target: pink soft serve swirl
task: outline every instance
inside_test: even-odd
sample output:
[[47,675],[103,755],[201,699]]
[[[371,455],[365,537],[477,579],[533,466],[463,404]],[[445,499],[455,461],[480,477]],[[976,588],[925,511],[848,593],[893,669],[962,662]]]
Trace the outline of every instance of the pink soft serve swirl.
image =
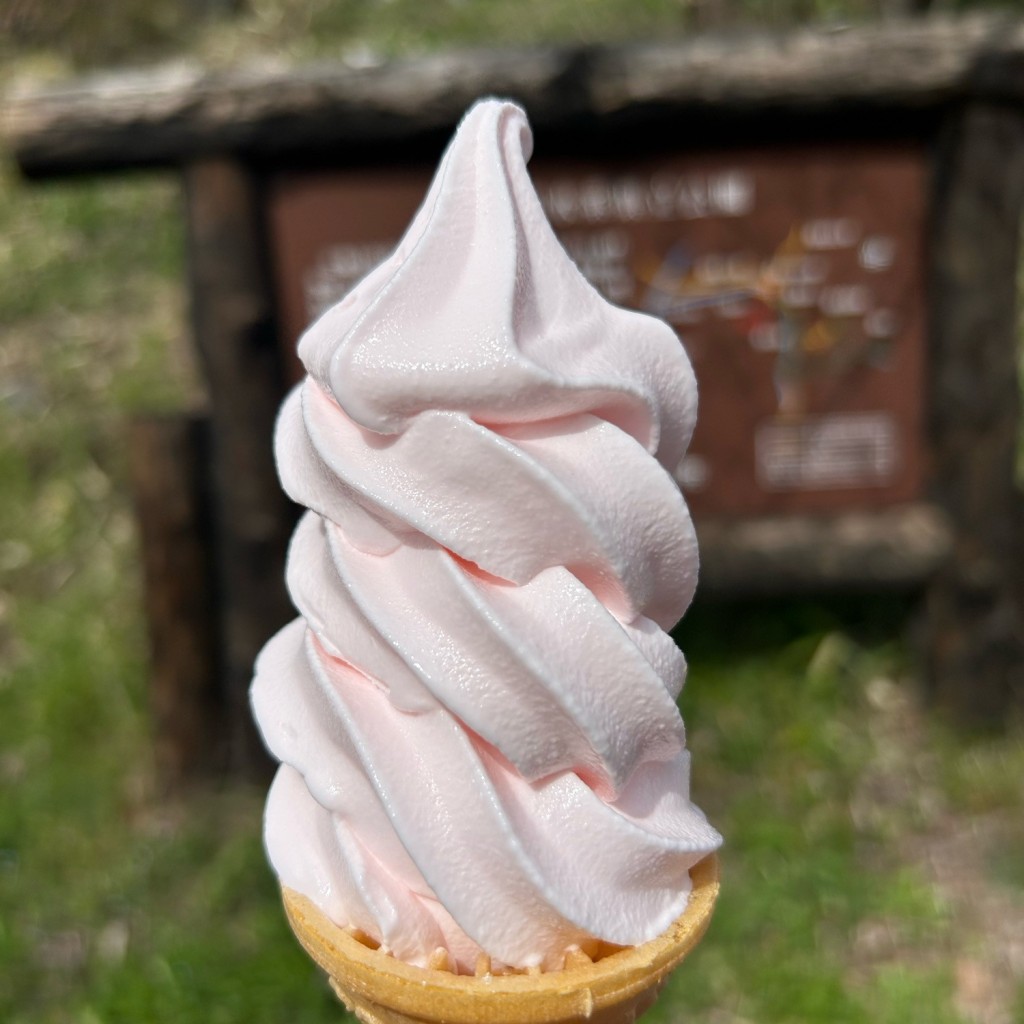
[[686,905],[690,868],[721,841],[689,799],[689,758],[677,707],[686,662],[667,633],[691,600],[697,573],[696,541],[685,503],[665,468],[677,465],[693,431],[697,388],[676,335],[661,322],[607,304],[580,275],[548,225],[525,167],[532,143],[524,113],[514,105],[489,99],[470,109],[447,151],[423,204],[394,254],[308,330],[298,348],[309,375],[282,407],[275,444],[285,491],[308,508],[291,544],[286,581],[301,616],[270,640],[259,659],[251,697],[267,746],[282,763],[268,800],[264,838],[282,883],[310,897],[336,922],[360,928],[402,959],[421,965],[441,946],[469,971],[481,949],[502,965],[557,967],[566,948],[590,937],[634,945],[661,933]]

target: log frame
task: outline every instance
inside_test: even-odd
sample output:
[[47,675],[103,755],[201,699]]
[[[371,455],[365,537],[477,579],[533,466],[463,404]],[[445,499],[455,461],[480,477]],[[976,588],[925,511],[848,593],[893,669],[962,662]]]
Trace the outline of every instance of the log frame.
[[1000,103],[1024,100],[1024,21],[1013,16],[987,15],[967,18],[934,17],[831,30],[807,29],[782,35],[708,36],[678,42],[501,51],[461,51],[361,67],[335,62],[297,68],[254,66],[217,72],[177,64],[152,71],[95,76],[60,85],[14,92],[6,97],[2,131],[23,173],[39,177],[141,166],[172,166],[226,152],[249,164],[290,164],[307,159],[358,160],[363,153],[406,153],[413,144],[435,153],[469,103],[487,93],[517,98],[529,109],[534,130],[555,144],[568,137],[574,146],[611,128],[640,142],[649,125],[668,122],[713,134],[722,116],[750,132],[764,131],[765,114],[773,115],[773,132],[791,117],[808,122],[802,134],[818,136],[857,125],[860,132],[911,131],[926,118],[968,97]]
[[781,36],[699,38],[681,43],[493,53],[453,53],[366,68],[249,69],[215,74],[187,68],[95,79],[9,97],[2,117],[9,148],[25,175],[44,177],[144,166],[178,166],[185,184],[193,326],[210,389],[215,574],[224,612],[218,628],[230,767],[243,774],[262,774],[267,764],[247,711],[247,692],[255,654],[273,630],[293,614],[282,587],[284,554],[296,513],[280,492],[271,455],[272,424],[284,390],[263,221],[262,175],[273,168],[434,157],[466,106],[481,93],[505,94],[524,102],[546,149],[596,154],[672,134],[682,147],[756,141],[913,138],[931,145],[935,177],[930,198],[928,419],[931,491],[920,505],[828,517],[699,524],[704,562],[702,592],[764,594],[822,587],[925,586],[925,660],[934,698],[961,721],[992,722],[1024,698],[1024,502],[1014,476],[1022,413],[1017,380],[1017,285],[1019,224],[1024,201],[1024,19],[989,15],[896,22],[835,32],[803,31]]

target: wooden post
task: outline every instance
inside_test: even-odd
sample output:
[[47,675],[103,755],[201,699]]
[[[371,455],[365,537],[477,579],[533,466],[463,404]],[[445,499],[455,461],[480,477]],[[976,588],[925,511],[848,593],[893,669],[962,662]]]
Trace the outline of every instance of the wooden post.
[[154,725],[155,762],[161,786],[167,790],[179,789],[184,783],[220,770],[224,760],[223,710],[218,651],[207,462],[208,423],[204,418],[183,416],[137,417],[131,421],[129,433],[130,467],[140,533],[145,599],[152,654],[150,699]]
[[267,267],[257,189],[248,170],[227,156],[197,160],[185,167],[190,282],[195,339],[204,365],[211,401],[211,451],[218,582],[222,608],[221,639],[229,769],[236,774],[255,778],[267,774],[270,763],[250,717],[248,694],[255,656],[272,633],[294,615],[284,588],[284,558],[295,515],[277,480],[272,451],[273,424],[285,390],[273,314],[273,291]]
[[1014,471],[1021,424],[1017,358],[1017,299],[1019,228],[1024,200],[1024,117],[1018,107],[973,103],[951,118],[939,146],[931,255],[930,433],[934,455],[934,496],[952,520],[954,538],[952,554],[929,588],[926,608],[930,681],[937,702],[963,723],[990,724],[1002,719],[1012,702],[1024,700],[1024,604],[1022,600],[1024,516]]

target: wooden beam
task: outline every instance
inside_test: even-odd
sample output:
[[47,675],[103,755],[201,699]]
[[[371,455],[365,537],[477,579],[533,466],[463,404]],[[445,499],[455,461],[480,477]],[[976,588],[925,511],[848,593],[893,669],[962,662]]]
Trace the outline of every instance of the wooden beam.
[[204,368],[211,401],[211,455],[219,594],[223,615],[221,631],[229,767],[236,773],[259,776],[269,764],[250,717],[248,694],[255,656],[272,633],[294,615],[284,588],[284,558],[295,515],[277,480],[272,451],[273,425],[284,390],[257,189],[247,171],[228,159],[210,159],[190,164],[185,171],[190,287],[195,338]]
[[487,93],[513,97],[527,105],[535,131],[558,137],[566,130],[597,135],[612,120],[652,116],[674,124],[673,147],[685,145],[696,124],[714,127],[707,114],[754,116],[777,110],[833,112],[854,106],[869,110],[877,122],[897,110],[919,113],[970,96],[1006,101],[1024,100],[1024,21],[1014,16],[914,19],[838,30],[806,29],[785,35],[711,36],[673,42],[607,47],[456,52],[359,68],[339,62],[298,68],[256,67],[218,73],[182,66],[140,73],[109,74],[8,95],[3,116],[7,145],[24,172],[40,176],[133,166],[172,165],[218,153],[230,153],[249,162],[355,154],[422,136],[441,143],[470,102]]
[[883,509],[858,511],[828,516],[790,516],[744,521],[697,522],[701,559],[700,594],[710,596],[748,596],[790,594],[809,591],[920,587],[948,557],[953,541],[946,517],[934,505],[914,504]]

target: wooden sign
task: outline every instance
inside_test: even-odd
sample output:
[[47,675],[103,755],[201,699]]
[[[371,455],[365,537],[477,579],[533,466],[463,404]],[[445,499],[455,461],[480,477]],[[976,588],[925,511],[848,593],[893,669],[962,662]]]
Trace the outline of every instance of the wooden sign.
[[[1024,701],[1024,507],[1019,482],[1019,228],[1024,201],[1024,20],[1008,12],[983,16],[901,19],[825,33],[812,26],[782,37],[715,36],[579,48],[438,53],[370,68],[327,62],[308,68],[136,73],[40,87],[6,97],[5,141],[23,173],[42,177],[144,167],[176,168],[184,185],[193,332],[210,399],[208,427],[143,423],[136,455],[192,460],[193,472],[164,472],[194,508],[154,499],[154,475],[137,469],[151,586],[166,622],[150,624],[163,667],[157,689],[175,702],[176,765],[199,761],[185,725],[223,707],[230,766],[253,775],[267,766],[247,710],[252,661],[264,640],[292,614],[281,580],[295,510],[282,497],[272,458],[272,423],[286,388],[279,348],[290,352],[290,378],[296,380],[295,341],[308,322],[392,248],[421,200],[437,156],[466,108],[482,94],[513,97],[528,110],[541,153],[590,159],[530,164],[551,221],[585,274],[610,298],[670,319],[693,359],[701,390],[699,425],[689,455],[675,470],[699,522],[702,595],[743,595],[924,586],[921,669],[929,691],[960,722],[1001,723]],[[166,562],[206,573],[218,601],[206,619],[177,600],[184,591],[160,569]],[[217,686],[197,687],[196,653],[208,649],[209,615],[217,638],[205,676]],[[205,562],[193,536],[208,517]]]
[[[655,314],[673,324],[693,361],[700,389],[700,415],[691,450],[675,471],[696,515],[730,517],[882,506],[915,499],[923,489],[924,300],[922,278],[926,163],[920,149],[877,146],[665,157],[619,164],[532,163],[531,171],[552,225],[584,274],[611,301]],[[391,251],[425,193],[429,170],[404,170],[279,175],[270,184],[269,210],[284,343],[290,354],[302,329]]]

